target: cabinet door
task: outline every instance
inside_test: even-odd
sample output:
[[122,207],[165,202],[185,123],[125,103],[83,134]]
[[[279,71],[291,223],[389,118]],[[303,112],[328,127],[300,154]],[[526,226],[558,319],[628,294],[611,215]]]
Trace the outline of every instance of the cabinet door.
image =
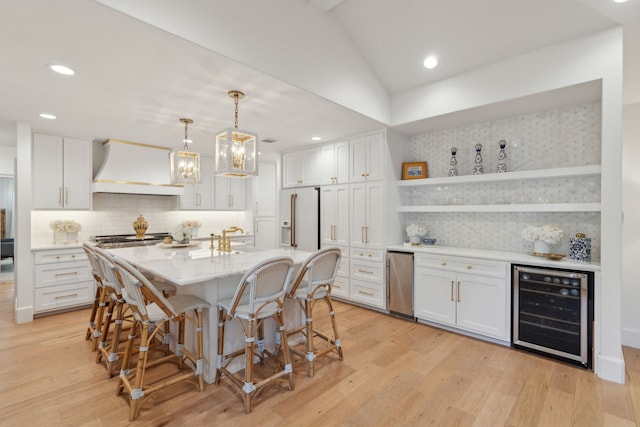
[[201,167],[201,181],[199,184],[191,185],[185,185],[183,195],[179,198],[180,205],[180,209],[187,210],[208,210],[212,209],[213,205],[213,158],[201,157],[200,161]]
[[63,196],[63,203],[65,208],[72,209],[90,209],[91,205],[92,160],[91,151],[92,148],[91,141],[87,140],[70,138],[63,138],[63,181],[64,185]]
[[470,331],[503,339],[509,339],[508,317],[504,313],[510,313],[507,300],[506,287],[506,279],[459,273],[457,277],[456,287],[458,292],[457,297],[457,323],[459,327]]
[[34,134],[33,141],[33,198],[34,208],[53,209],[59,209],[64,207],[63,201],[64,197],[63,170],[63,142],[62,137],[40,134]]
[[367,209],[366,204],[366,187],[364,183],[350,184],[349,200],[350,198],[350,234],[349,236],[352,247],[362,248],[366,247],[366,239],[365,235],[366,225],[366,213]]
[[366,247],[370,249],[384,249],[384,213],[385,209],[384,200],[384,181],[376,181],[374,182],[367,182],[365,186],[366,194],[366,210],[365,214],[366,220],[365,237]]
[[215,209],[228,210],[243,210],[245,207],[245,178],[236,178],[221,176],[216,176],[214,179],[215,186],[214,193],[215,204],[214,202]]
[[335,184],[337,179],[335,165],[335,144],[328,144],[321,147],[321,162],[322,166],[321,177],[321,185],[330,185]]
[[272,163],[265,163],[261,162],[259,166],[260,170],[260,174],[254,178],[255,215],[259,217],[271,217],[275,216],[275,202],[277,197],[276,190],[276,165]]
[[282,184],[283,188],[287,188],[299,186],[303,184],[303,179],[301,155],[300,152],[291,152],[282,154]]
[[320,185],[322,178],[322,155],[320,147],[315,147],[310,149],[287,153],[284,153],[282,157],[283,161],[283,188],[291,187]]
[[414,267],[414,312],[416,317],[422,319],[454,326],[456,323],[456,304],[455,300],[456,284],[456,274],[440,270],[418,267]]
[[278,244],[276,238],[276,226],[275,217],[255,217],[255,224],[254,232],[255,238],[255,247],[262,248],[268,249],[277,248]]
[[349,162],[350,166],[349,168],[350,182],[360,182],[365,180],[367,169],[367,140],[364,136],[363,137],[355,138],[350,141],[350,145]]
[[349,155],[350,173],[350,181],[355,182],[376,180],[380,180],[384,178],[384,166],[385,152],[384,135],[380,133],[356,138],[350,141],[350,151]]
[[321,245],[330,245],[334,244],[334,235],[336,223],[337,204],[335,186],[323,186],[321,189],[321,200],[320,204],[321,208],[321,213],[320,220],[321,224],[320,237]]
[[349,179],[349,144],[347,140],[343,142],[339,142],[334,144],[334,173],[336,177],[336,184],[343,184],[348,183]]

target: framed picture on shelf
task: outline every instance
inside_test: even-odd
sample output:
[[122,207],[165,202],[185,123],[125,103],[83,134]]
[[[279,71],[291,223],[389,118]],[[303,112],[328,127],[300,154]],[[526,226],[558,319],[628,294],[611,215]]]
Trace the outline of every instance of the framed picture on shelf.
[[402,180],[427,178],[427,162],[404,162],[402,169]]

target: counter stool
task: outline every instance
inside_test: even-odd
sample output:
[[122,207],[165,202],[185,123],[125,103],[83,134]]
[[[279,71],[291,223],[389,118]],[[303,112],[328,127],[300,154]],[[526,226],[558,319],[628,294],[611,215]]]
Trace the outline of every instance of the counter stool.
[[[276,257],[264,261],[254,266],[243,275],[232,299],[218,302],[218,350],[215,383],[219,385],[224,374],[242,395],[246,414],[253,410],[253,402],[257,394],[266,386],[280,379],[287,379],[290,391],[294,389],[293,375],[284,324],[283,306],[285,293],[293,268],[293,260],[288,257]],[[245,345],[243,349],[225,354],[224,346],[225,336],[225,325],[235,318],[243,332]],[[264,321],[269,318],[275,319],[276,327],[276,347],[273,353],[266,349],[263,342],[264,332]],[[275,372],[265,378],[255,376],[254,361],[256,355],[261,362],[268,361],[275,365]],[[244,357],[245,363],[244,372],[233,373],[228,369],[231,362],[237,357]],[[283,361],[278,360],[281,353]]]
[[[306,353],[304,354],[292,347],[290,351],[306,359],[309,377],[314,376],[314,366],[316,358],[333,351],[337,353],[339,360],[344,359],[331,299],[331,287],[334,282],[339,267],[341,256],[340,249],[334,247],[320,250],[309,256],[298,271],[291,287],[286,297],[295,299],[300,305],[304,311],[306,320],[304,325],[285,333],[289,336],[299,333],[305,335],[306,345]],[[313,327],[313,310],[315,303],[321,300],[327,304],[333,332],[333,339]],[[321,350],[317,350],[314,344],[315,336],[327,342],[327,346]]]
[[88,325],[85,337],[86,340],[92,339],[92,351],[96,351],[98,347],[98,343],[102,330],[102,326],[105,316],[105,307],[109,304],[107,303],[110,290],[104,284],[103,273],[101,267],[94,251],[95,247],[85,242],[83,245],[83,249],[86,254],[92,269],[92,274],[96,284],[96,292],[91,311]]
[[[123,295],[133,314],[134,322],[129,336],[135,336],[139,331],[140,341],[136,368],[129,371],[128,366],[133,353],[133,339],[128,339],[124,354],[117,389],[117,394],[127,391],[130,401],[129,420],[132,421],[137,418],[140,407],[152,393],[179,382],[196,380],[199,391],[204,391],[203,364],[203,309],[210,307],[207,302],[195,296],[183,294],[165,298],[142,273],[121,258],[113,256],[114,270],[120,283],[124,289]],[[152,328],[152,325],[172,320],[178,322],[178,337],[175,352],[152,360],[148,358],[150,347],[161,328]],[[148,369],[161,365],[168,362],[177,364],[179,371],[169,376],[164,375],[154,382],[149,382]],[[184,347],[185,320],[193,322],[195,335],[195,354]],[[189,361],[190,370],[185,370],[185,361]],[[187,314],[193,310],[193,315]]]

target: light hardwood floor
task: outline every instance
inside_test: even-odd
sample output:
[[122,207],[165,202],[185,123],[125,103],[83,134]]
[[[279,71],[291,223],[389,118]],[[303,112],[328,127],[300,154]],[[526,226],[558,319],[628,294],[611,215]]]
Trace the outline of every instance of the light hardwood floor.
[[[336,312],[346,358],[341,363],[333,355],[321,360],[314,378],[307,378],[301,359],[294,362],[296,389],[291,392],[277,385],[264,391],[251,414],[245,415],[240,397],[229,387],[209,384],[201,394],[191,385],[177,385],[155,395],[142,408],[134,425],[207,426],[283,426],[426,426],[636,426],[640,421],[640,350],[624,348],[628,381],[622,385],[601,380],[590,371],[546,358],[395,318],[346,304],[336,303]],[[0,426],[128,426],[128,405],[125,397],[115,395],[116,379],[107,379],[104,367],[94,363],[95,356],[84,336],[89,311],[83,310],[40,318],[31,323],[19,325],[13,323],[13,284],[5,281],[0,286]]]

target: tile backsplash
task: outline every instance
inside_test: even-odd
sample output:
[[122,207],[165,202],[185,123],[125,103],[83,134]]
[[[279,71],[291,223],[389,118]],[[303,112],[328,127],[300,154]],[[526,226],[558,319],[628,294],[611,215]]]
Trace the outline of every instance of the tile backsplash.
[[[444,177],[449,175],[451,147],[457,147],[458,175],[471,175],[475,164],[475,144],[482,144],[482,162],[485,173],[495,173],[498,164],[499,140],[506,140],[507,167],[509,171],[531,170],[600,164],[601,142],[601,108],[599,103],[590,103],[438,131],[409,138],[405,161],[427,161],[429,177]],[[531,244],[520,237],[521,230],[527,225],[557,224],[564,230],[564,239],[551,249],[555,252],[568,253],[569,238],[580,232],[592,238],[592,259],[598,262],[600,257],[600,213],[584,212],[448,212],[444,213],[404,213],[406,224],[414,222],[426,225],[429,230],[429,237],[436,238],[441,245],[516,251],[531,251]],[[406,187],[399,189],[403,205],[465,205],[555,203],[591,203],[600,201],[600,176],[594,176],[483,183]]]
[[94,235],[125,234],[134,234],[133,223],[141,213],[149,224],[148,233],[161,232],[171,232],[184,220],[197,220],[201,222],[202,226],[199,231],[199,236],[206,236],[214,232],[219,235],[223,227],[234,225],[242,227],[247,233],[251,232],[251,216],[244,211],[186,211],[178,210],[178,198],[173,196],[136,195],[123,194],[95,193],[93,197],[93,207],[92,211],[70,210],[44,211],[34,210],[31,214],[32,226],[31,241],[32,247],[51,245],[53,238],[53,233],[49,226],[50,222],[57,219],[66,220],[75,220],[83,226],[79,234],[79,240],[87,240]]

